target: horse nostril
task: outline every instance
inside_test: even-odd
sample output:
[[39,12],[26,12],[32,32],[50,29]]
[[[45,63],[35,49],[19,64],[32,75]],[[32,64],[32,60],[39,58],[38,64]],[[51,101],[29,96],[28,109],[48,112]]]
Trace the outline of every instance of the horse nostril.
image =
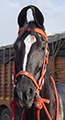
[[30,91],[29,91],[32,96],[33,93],[33,89],[30,88]]
[[32,96],[33,94],[33,89],[31,88],[30,87],[26,94],[29,96]]
[[28,101],[32,99],[33,93],[33,89],[31,88],[29,88],[28,91],[25,92],[23,97],[24,97],[25,100]]

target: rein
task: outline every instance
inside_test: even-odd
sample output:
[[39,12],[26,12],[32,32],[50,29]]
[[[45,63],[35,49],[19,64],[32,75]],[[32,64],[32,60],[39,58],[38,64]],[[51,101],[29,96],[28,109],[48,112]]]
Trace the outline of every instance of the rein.
[[[16,74],[15,66],[14,65],[14,70],[13,77],[14,75],[13,79],[15,87],[17,82],[16,81],[16,80],[18,76],[23,75],[24,75],[30,78],[35,85],[36,95],[36,97],[34,103],[34,107],[37,108],[37,120],[40,120],[40,110],[43,108],[45,111],[49,120],[53,120],[52,119],[45,105],[45,103],[49,104],[50,102],[50,100],[43,98],[42,99],[40,95],[39,94],[40,89],[41,91],[43,84],[44,86],[44,82],[45,76],[44,78],[46,71],[46,67],[48,63],[48,59],[49,53],[47,49],[48,43],[48,39],[46,33],[42,31],[42,30],[38,28],[34,28],[33,31],[42,35],[43,35],[43,36],[46,40],[45,54],[44,59],[42,70],[40,79],[38,80],[38,84],[35,79],[31,74],[26,71],[21,71]],[[58,120],[58,98],[56,89],[54,81],[52,77],[51,78],[53,85],[55,94],[56,102],[56,119],[54,120]],[[16,101],[13,99],[12,103],[11,101],[12,107],[12,116],[11,120],[14,120],[14,108],[16,104]],[[24,111],[26,110],[23,110],[22,116],[21,120],[23,120],[24,115]],[[18,35],[20,33],[23,28],[20,28],[18,32]],[[25,31],[31,31],[31,28],[29,28]]]

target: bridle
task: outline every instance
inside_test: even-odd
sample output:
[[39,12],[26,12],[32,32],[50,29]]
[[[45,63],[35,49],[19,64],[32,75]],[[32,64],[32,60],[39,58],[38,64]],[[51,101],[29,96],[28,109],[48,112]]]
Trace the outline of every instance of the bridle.
[[[45,53],[43,65],[40,79],[38,80],[38,84],[37,82],[33,76],[28,72],[26,71],[21,71],[23,70],[19,71],[16,75],[16,71],[14,66],[14,70],[13,77],[14,75],[13,81],[15,86],[17,83],[16,81],[17,77],[18,77],[22,75],[24,75],[30,78],[33,82],[34,83],[37,96],[34,102],[34,107],[37,108],[37,120],[40,120],[40,115],[39,117],[40,112],[40,108],[41,110],[43,108],[45,111],[49,120],[53,120],[52,119],[44,103],[44,102],[49,104],[50,102],[50,100],[46,99],[40,97],[39,92],[42,88],[43,84],[44,86],[44,81],[45,77],[46,69],[48,62],[49,51],[47,50],[48,46],[48,39],[46,33],[42,30],[38,28],[34,28],[33,31],[39,34],[40,34],[45,38],[46,42]],[[15,107],[16,103],[14,99],[13,100],[12,102]],[[18,35],[22,30],[23,28],[20,28],[18,32]],[[58,120],[58,108],[57,110],[57,114],[56,117],[57,115],[56,120]],[[23,112],[21,120],[23,120],[24,113],[24,109]],[[31,28],[29,28],[25,31],[31,31]],[[57,105],[58,103],[58,97],[57,99]],[[12,115],[12,119],[14,116],[15,115]],[[53,79],[52,82],[54,85]],[[12,120],[14,120],[13,118]],[[56,93],[57,95],[57,92]]]
[[[14,75],[13,73],[14,79],[14,83],[16,86],[16,80],[18,76],[23,75],[27,76],[28,77],[33,81],[35,85],[37,90],[41,90],[42,87],[44,83],[44,79],[43,79],[46,72],[46,67],[48,63],[49,50],[48,52],[47,48],[48,44],[48,40],[47,36],[45,32],[38,28],[34,28],[33,31],[42,35],[43,35],[46,41],[45,53],[43,66],[42,69],[42,71],[40,79],[38,80],[38,84],[35,79],[29,72],[25,71],[21,71],[16,74],[16,70],[14,70]],[[23,28],[20,28],[18,32],[18,35],[20,33]],[[31,31],[31,28],[29,28],[25,31]]]

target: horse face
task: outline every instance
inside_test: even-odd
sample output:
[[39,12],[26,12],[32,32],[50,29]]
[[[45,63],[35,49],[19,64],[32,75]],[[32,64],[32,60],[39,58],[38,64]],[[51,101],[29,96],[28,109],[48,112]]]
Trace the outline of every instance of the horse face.
[[[40,77],[40,74],[42,69],[44,54],[45,45],[46,45],[44,38],[41,35],[37,34],[29,34],[27,35],[23,35],[26,37],[19,37],[21,38],[17,40],[14,45],[15,49],[16,49],[15,64],[16,73],[17,73],[22,70],[22,71],[26,71],[30,73],[36,80],[37,82]],[[14,97],[17,102],[18,106],[20,106],[22,108],[30,108],[34,102],[35,96],[35,86],[31,79],[26,76],[22,75],[23,76],[19,76],[17,79],[17,82],[16,86],[14,90]]]

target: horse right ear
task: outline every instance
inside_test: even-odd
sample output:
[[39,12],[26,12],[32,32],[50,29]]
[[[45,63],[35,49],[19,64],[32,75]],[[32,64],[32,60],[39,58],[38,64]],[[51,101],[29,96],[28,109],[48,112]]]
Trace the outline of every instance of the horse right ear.
[[29,7],[28,5],[27,7],[23,8],[19,14],[18,19],[18,24],[20,28],[24,26],[24,24],[28,23],[27,22],[27,18],[26,13],[27,15],[27,9],[28,11]]

